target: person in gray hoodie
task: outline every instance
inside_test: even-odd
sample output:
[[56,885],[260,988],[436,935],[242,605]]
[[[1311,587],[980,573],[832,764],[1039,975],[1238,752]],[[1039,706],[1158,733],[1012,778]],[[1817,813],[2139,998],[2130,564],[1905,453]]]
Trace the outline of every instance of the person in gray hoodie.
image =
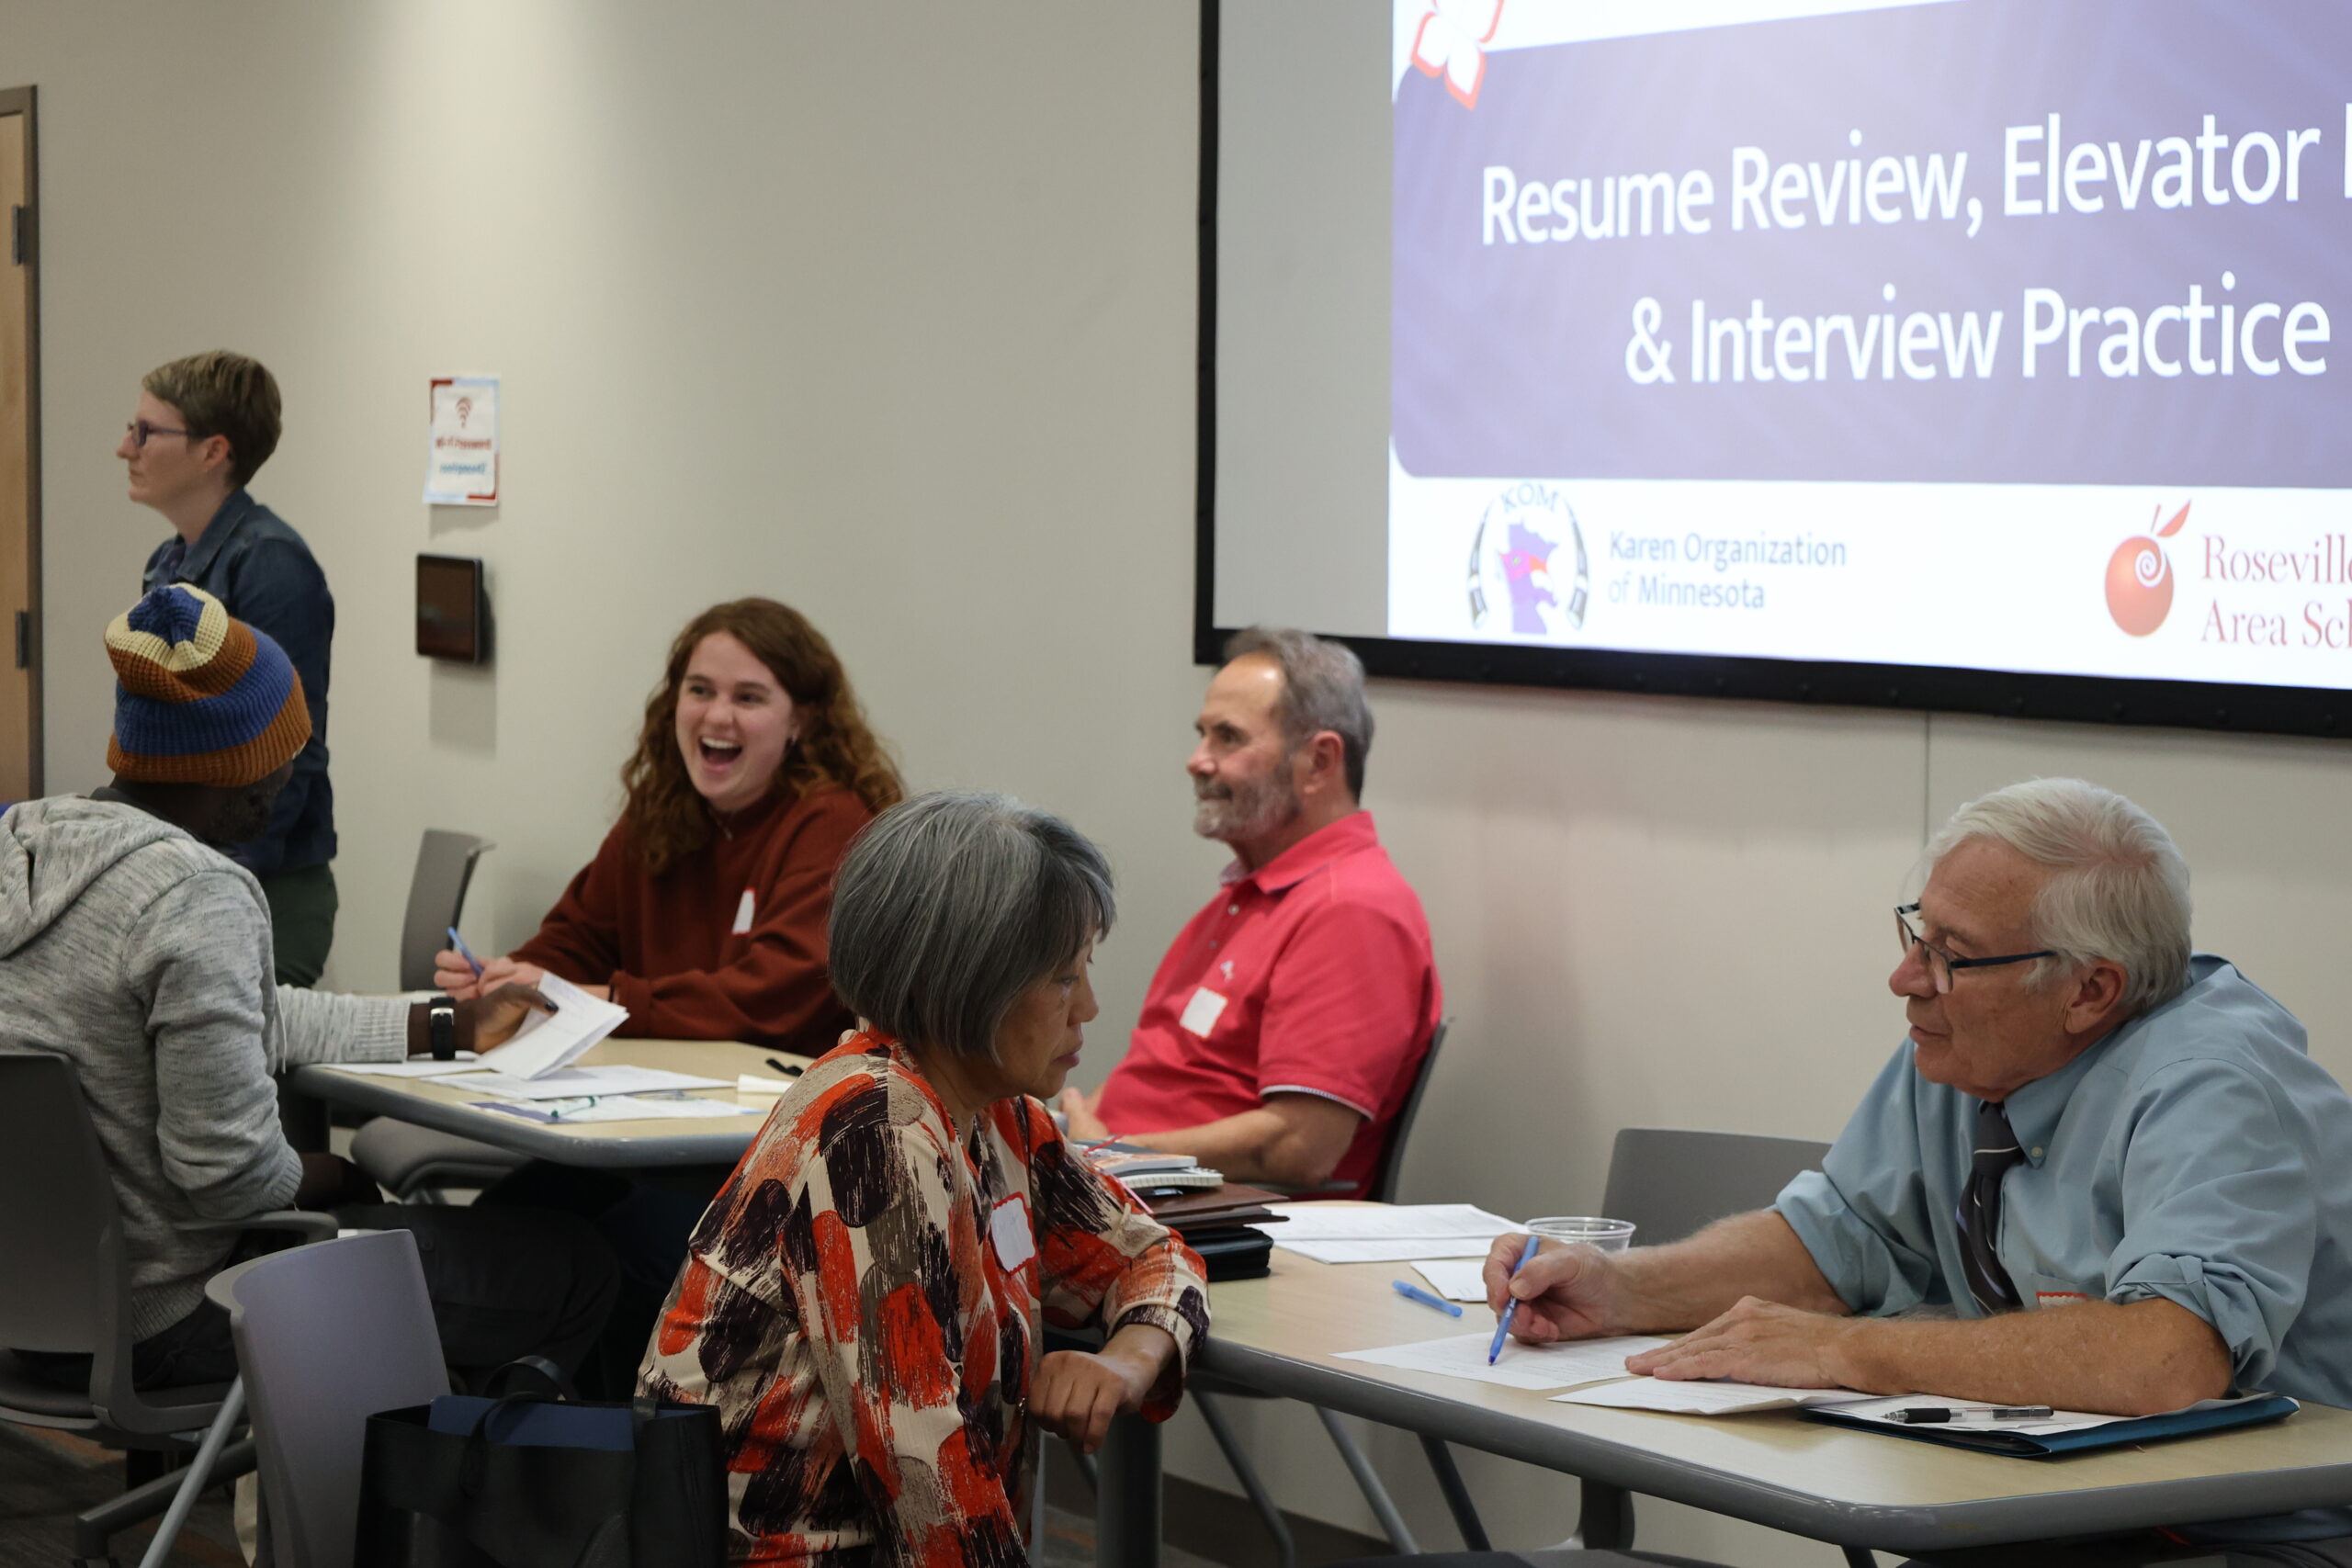
[[[320,993],[276,985],[268,907],[254,876],[222,852],[265,821],[311,729],[299,679],[282,650],[197,588],[158,588],[107,627],[107,643],[119,682],[107,760],[115,781],[89,796],[27,801],[0,817],[0,1053],[57,1055],[72,1064],[114,1183],[129,1258],[135,1381],[144,1387],[224,1380],[235,1373],[225,1314],[203,1297],[204,1280],[228,1262],[259,1248],[233,1222],[274,1208],[333,1206],[346,1226],[415,1231],[447,1356],[462,1374],[535,1353],[573,1368],[605,1322],[617,1281],[609,1252],[588,1226],[567,1214],[390,1206],[335,1156],[296,1154],[280,1131],[272,1076],[302,1062],[398,1060],[430,1048],[437,1010],[447,1044],[484,1049],[504,1043],[543,998],[515,986],[473,1002],[424,1004]],[[17,1350],[20,1364],[63,1387],[86,1383],[89,1358]]]

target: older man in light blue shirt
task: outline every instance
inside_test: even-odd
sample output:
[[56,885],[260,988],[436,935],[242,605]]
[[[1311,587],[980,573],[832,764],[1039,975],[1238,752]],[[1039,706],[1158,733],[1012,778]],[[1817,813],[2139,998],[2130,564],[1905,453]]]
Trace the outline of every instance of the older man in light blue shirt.
[[[1965,805],[1930,844],[1931,873],[1917,902],[1897,912],[1903,956],[1889,983],[1905,1003],[1909,1038],[1877,1078],[1819,1171],[1798,1178],[1771,1209],[1723,1221],[1684,1242],[1611,1256],[1577,1247],[1544,1253],[1512,1278],[1516,1242],[1500,1241],[1486,1269],[1490,1299],[1522,1298],[1515,1332],[1534,1342],[1594,1334],[1692,1329],[1629,1367],[1657,1375],[1942,1395],[1974,1402],[2145,1415],[2257,1387],[2341,1406],[2352,1400],[2352,1098],[2307,1055],[2301,1025],[2224,960],[2189,954],[2188,872],[2164,829],[2127,799],[2076,780],[2038,780]],[[2231,1522],[2215,1538],[2298,1541],[2277,1558],[2251,1546],[2231,1551],[2231,1562],[2351,1562],[2352,1513],[2328,1512]]]

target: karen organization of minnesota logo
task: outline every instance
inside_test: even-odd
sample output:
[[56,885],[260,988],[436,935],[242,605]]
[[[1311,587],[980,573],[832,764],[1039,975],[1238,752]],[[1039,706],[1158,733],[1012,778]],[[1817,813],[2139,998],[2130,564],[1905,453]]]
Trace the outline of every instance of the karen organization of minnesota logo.
[[2105,580],[2106,603],[2115,623],[2124,633],[2135,637],[2148,637],[2165,623],[2175,596],[2175,575],[2160,541],[2179,534],[2190,511],[2187,502],[2161,528],[2153,526],[2163,513],[2159,504],[2152,517],[2152,533],[2129,538],[2117,547],[2109,563]]

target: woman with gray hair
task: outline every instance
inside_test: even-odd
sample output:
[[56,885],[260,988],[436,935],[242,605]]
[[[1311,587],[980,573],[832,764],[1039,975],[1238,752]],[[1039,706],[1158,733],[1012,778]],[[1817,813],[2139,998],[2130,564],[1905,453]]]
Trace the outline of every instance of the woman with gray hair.
[[[1059,819],[1001,795],[934,793],[888,810],[857,838],[836,879],[829,950],[832,984],[861,1021],[782,1099],[698,1227],[639,1375],[641,1392],[719,1408],[729,1445],[730,1558],[739,1562],[889,1561],[927,1568],[1003,1568],[1025,1561],[1020,1529],[1030,1421],[1091,1451],[1118,1411],[1172,1415],[1187,1359],[1208,1327],[1200,1259],[1067,1145],[1038,1101],[1060,1090],[1097,1009],[1088,972],[1093,944],[1114,919],[1111,875],[1098,849]],[[1042,1318],[1064,1328],[1100,1325],[1109,1335],[1101,1352],[1040,1352]]]

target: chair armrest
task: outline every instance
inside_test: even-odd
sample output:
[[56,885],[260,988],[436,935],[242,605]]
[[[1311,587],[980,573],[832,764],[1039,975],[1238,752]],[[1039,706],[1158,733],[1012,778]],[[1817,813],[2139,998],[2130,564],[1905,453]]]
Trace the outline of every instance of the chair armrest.
[[262,1230],[295,1233],[306,1243],[335,1239],[340,1228],[336,1218],[332,1213],[279,1209],[229,1221],[203,1222],[192,1228],[213,1230]]

